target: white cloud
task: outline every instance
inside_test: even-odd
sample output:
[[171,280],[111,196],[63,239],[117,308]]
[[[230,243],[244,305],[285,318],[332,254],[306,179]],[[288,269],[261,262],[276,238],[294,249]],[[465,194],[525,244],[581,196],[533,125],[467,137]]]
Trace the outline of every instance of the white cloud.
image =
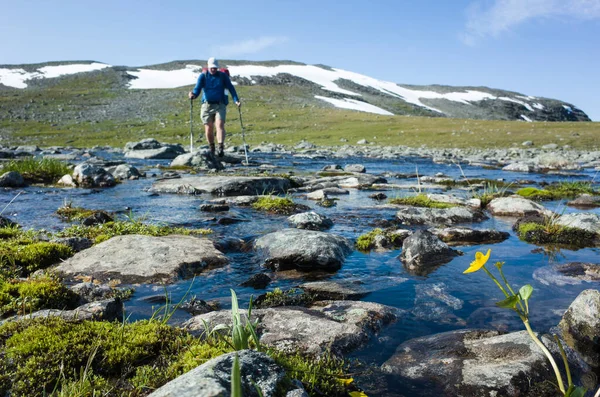
[[600,18],[600,0],[493,0],[488,2],[479,1],[472,3],[467,10],[467,20],[465,31],[461,36],[462,41],[469,45],[473,45],[487,36],[496,37],[516,26],[534,18],[553,18],[558,20],[573,19],[586,20]]
[[257,53],[269,47],[287,42],[289,38],[280,36],[264,36],[256,39],[251,39],[226,45],[218,46],[212,48],[213,53],[220,57],[232,57],[245,54],[252,54]]

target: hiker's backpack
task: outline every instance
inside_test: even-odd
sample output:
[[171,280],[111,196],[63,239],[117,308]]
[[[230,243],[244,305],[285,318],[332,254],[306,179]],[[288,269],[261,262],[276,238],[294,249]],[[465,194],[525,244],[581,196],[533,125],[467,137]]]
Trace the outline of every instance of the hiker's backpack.
[[[220,76],[222,84],[225,88],[225,75],[229,77],[230,77],[230,73],[227,67],[224,68],[219,68],[218,71],[220,72]],[[227,88],[224,89],[223,102],[227,107],[229,100],[229,91]],[[208,71],[209,70],[205,67],[202,68],[202,73],[206,75],[207,77]]]

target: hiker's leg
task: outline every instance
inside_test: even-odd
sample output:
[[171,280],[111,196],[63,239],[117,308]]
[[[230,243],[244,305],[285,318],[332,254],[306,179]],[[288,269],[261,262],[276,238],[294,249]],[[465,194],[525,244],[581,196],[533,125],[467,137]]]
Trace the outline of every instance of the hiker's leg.
[[224,121],[218,118],[215,121],[217,133],[217,141],[220,145],[224,144],[226,135],[225,126],[225,125]]
[[205,136],[207,140],[210,145],[214,145],[214,137],[213,130],[214,122],[211,120],[209,120],[208,123],[204,124],[205,130]]

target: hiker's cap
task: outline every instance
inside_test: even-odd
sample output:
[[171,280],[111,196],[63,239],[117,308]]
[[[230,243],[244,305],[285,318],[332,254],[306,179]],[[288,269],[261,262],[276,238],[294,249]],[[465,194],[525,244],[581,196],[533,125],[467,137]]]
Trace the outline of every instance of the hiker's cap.
[[213,57],[212,57],[208,59],[208,68],[217,68],[219,67],[218,60]]

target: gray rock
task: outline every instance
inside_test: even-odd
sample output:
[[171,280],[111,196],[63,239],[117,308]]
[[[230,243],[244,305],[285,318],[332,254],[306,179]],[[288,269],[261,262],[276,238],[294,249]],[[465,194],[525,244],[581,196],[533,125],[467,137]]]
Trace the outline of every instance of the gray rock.
[[312,270],[337,270],[341,267],[346,257],[352,250],[352,246],[348,240],[342,237],[318,231],[298,229],[284,229],[264,235],[255,241],[255,246],[258,250],[262,250],[266,255],[265,265],[276,270],[281,270],[294,268],[307,271]]
[[87,188],[94,187],[109,187],[117,185],[114,177],[103,168],[98,166],[87,163],[83,163],[76,166],[73,172],[73,177],[78,186]]
[[114,296],[114,290],[109,286],[105,284],[96,284],[92,282],[82,282],[69,287],[69,289],[81,297],[82,301],[86,302],[94,302],[108,299]]
[[181,147],[180,149],[176,147],[172,146],[164,146],[156,149],[138,150],[127,151],[123,156],[127,158],[144,159],[174,159],[181,154],[184,153],[184,149]]
[[120,300],[116,299],[110,299],[89,303],[72,310],[68,310],[48,309],[39,311],[29,314],[10,317],[0,322],[1,325],[9,321],[18,321],[26,319],[36,318],[59,317],[65,320],[70,321],[121,321],[123,313],[123,306]]
[[9,227],[18,226],[17,223],[16,223],[9,219],[1,215],[0,216],[0,227],[4,227],[11,226]]
[[463,307],[463,301],[453,296],[448,293],[446,284],[442,283],[436,283],[434,284],[421,284],[415,286],[415,294],[414,307],[410,312],[417,318],[424,321],[465,326],[467,321],[456,316],[452,311],[459,310]]
[[365,173],[366,171],[366,169],[364,165],[360,164],[349,164],[344,166],[344,171],[348,172]]
[[82,252],[76,254],[55,268],[56,271],[70,277],[81,275],[91,276],[100,280],[108,280],[112,278],[118,278],[125,282],[174,282],[180,277],[189,277],[207,268],[222,266],[228,262],[226,257],[216,249],[211,241],[205,238],[175,235],[156,237],[137,235],[127,235],[114,237]]
[[38,146],[34,145],[21,145],[23,146],[18,146],[15,150],[15,152],[21,152],[25,153],[34,154],[37,152],[41,151],[41,150]]
[[61,178],[57,183],[57,185],[69,187],[77,187],[77,185],[71,175],[67,174],[62,177]]
[[121,164],[115,167],[108,167],[107,171],[112,174],[114,178],[121,180],[135,179],[139,178],[143,176],[138,169],[128,164]]
[[224,212],[229,211],[230,207],[228,205],[224,204],[204,204],[200,205],[199,210],[205,212]]
[[317,230],[324,230],[329,228],[333,226],[333,222],[328,218],[313,211],[296,214],[288,217],[288,221],[295,225],[298,229]]
[[409,273],[419,275],[426,275],[432,272],[440,266],[452,260],[458,253],[431,233],[425,230],[419,230],[404,240],[400,259]]
[[150,191],[160,193],[178,193],[189,194],[208,193],[219,196],[231,196],[252,195],[275,194],[286,193],[291,186],[290,181],[286,178],[270,177],[230,177],[186,176],[178,179],[171,179],[161,180],[154,183]]
[[451,225],[459,223],[468,223],[479,222],[488,218],[481,211],[463,207],[454,207],[442,209],[438,208],[415,207],[402,205],[397,207],[398,211],[395,216],[402,224],[409,225],[420,225],[424,224],[431,225]]
[[526,173],[535,172],[536,168],[532,165],[528,163],[520,162],[516,162],[507,165],[502,168],[503,171],[522,172]]
[[365,139],[362,139],[358,141],[357,140],[357,144],[362,145],[370,143]]
[[124,148],[125,151],[137,150],[141,150],[158,149],[163,145],[155,139],[151,138],[147,138],[137,142],[127,142]]
[[582,168],[571,160],[563,156],[556,153],[547,153],[539,156],[533,160],[537,163],[539,168],[554,170],[576,170]]
[[494,215],[499,216],[506,216],[521,217],[527,215],[537,214],[544,215],[550,215],[553,213],[541,205],[535,202],[516,195],[498,198],[493,199],[486,207],[488,211]]
[[409,280],[403,277],[378,275],[368,276],[363,275],[362,277],[346,278],[342,280],[320,281],[303,283],[299,287],[312,296],[317,300],[350,300],[359,299],[372,292],[397,286]]
[[583,194],[573,200],[568,202],[567,205],[578,208],[585,208],[583,209],[591,208],[595,208],[600,207],[600,197],[587,194]]
[[554,150],[558,148],[558,145],[554,143],[549,143],[551,144],[546,144],[541,147],[542,149],[547,150]]
[[4,173],[0,176],[0,187],[13,187],[13,188],[26,186],[25,181],[20,173],[15,171],[12,171]]
[[460,330],[412,339],[400,345],[393,356],[384,363],[381,368],[386,373],[396,375],[417,383],[425,382],[438,392],[430,395],[465,396],[526,396],[532,384],[548,380],[555,381],[552,370],[545,356],[525,331],[500,335],[495,331]]
[[207,169],[212,169],[221,170],[225,168],[219,159],[212,154],[209,150],[204,150],[198,152],[192,153],[188,153],[182,154],[178,156],[172,161],[170,165],[171,167],[182,166],[197,167]]
[[267,274],[263,273],[259,273],[252,276],[248,279],[240,284],[240,286],[249,287],[251,287],[255,289],[264,289],[272,280]]
[[329,165],[325,165],[321,170],[321,171],[328,172],[334,172],[341,171],[343,170],[342,166],[341,166],[337,164],[331,164]]
[[498,243],[508,239],[510,233],[498,231],[493,229],[479,229],[479,230],[461,227],[451,227],[453,228],[435,229],[430,229],[430,232],[436,235],[440,239],[446,243],[451,243],[455,245],[462,245]]
[[592,289],[588,289],[579,294],[564,314],[559,324],[563,339],[569,346],[579,353],[585,362],[592,367],[596,369],[600,368],[600,291]]
[[[250,321],[259,320],[258,336],[261,344],[286,352],[299,352],[314,355],[321,355],[329,350],[335,355],[340,356],[357,348],[367,342],[372,334],[379,331],[385,326],[398,319],[402,312],[394,308],[375,303],[354,301],[325,301],[307,308],[295,307],[280,307],[252,310],[252,317]],[[231,324],[231,313],[228,309],[217,312],[212,312],[194,317],[183,324],[183,328],[195,335],[203,334],[205,323],[213,327],[218,324]],[[246,319],[246,311],[243,311],[243,318]]]
[[532,146],[535,144],[531,141],[524,141],[522,144],[522,146]]
[[237,353],[239,359],[242,388],[242,395],[246,397],[258,397],[259,395],[255,389],[253,383],[260,389],[263,396],[268,397],[273,397],[280,382],[284,379],[285,371],[276,364],[274,360],[264,353],[251,350],[242,350],[242,351],[225,354],[209,361],[184,374],[173,380],[151,393],[148,397],[227,397],[231,395],[231,374],[234,360]]
[[596,214],[592,213],[573,213],[569,214],[565,214],[559,217],[556,223],[563,226],[575,228],[585,230],[593,233],[600,234],[600,216]]
[[600,282],[600,264],[577,262],[572,262],[565,264],[542,267],[535,270],[533,274],[534,279],[545,285],[555,285],[559,286],[580,284],[583,282]]
[[78,252],[93,246],[93,242],[91,239],[80,237],[66,237],[62,238],[57,238],[53,240],[58,243],[66,245],[72,248],[74,252]]
[[481,207],[481,199],[470,198],[470,199],[444,194],[431,194],[431,193],[426,196],[431,200],[438,202],[457,205],[466,206],[477,209]]

